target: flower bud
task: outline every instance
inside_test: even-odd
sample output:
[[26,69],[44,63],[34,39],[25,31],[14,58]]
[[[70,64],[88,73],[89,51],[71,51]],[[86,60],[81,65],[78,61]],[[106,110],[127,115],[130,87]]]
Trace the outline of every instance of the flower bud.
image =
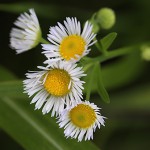
[[100,29],[100,27],[98,23],[97,24],[96,20],[92,19],[88,21],[93,25],[93,29],[91,30],[95,33],[98,33]]
[[115,23],[116,18],[115,14],[113,10],[109,8],[104,8],[100,9],[97,13],[97,16],[96,17],[97,21],[103,29],[110,29]]
[[140,49],[142,50],[142,54],[141,54],[143,59],[147,61],[150,61],[150,47],[148,46],[144,46]]

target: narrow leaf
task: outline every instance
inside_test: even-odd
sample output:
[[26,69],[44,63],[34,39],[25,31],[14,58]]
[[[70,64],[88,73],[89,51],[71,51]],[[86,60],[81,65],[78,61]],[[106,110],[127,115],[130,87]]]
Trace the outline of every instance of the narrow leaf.
[[11,81],[0,82],[0,97],[4,97],[6,96],[16,98],[27,98],[27,95],[25,94],[23,94],[23,86],[22,81],[18,80],[15,80]]
[[94,63],[94,66],[91,66],[91,70],[90,68],[85,79],[86,83],[86,100],[89,100],[90,99],[90,95],[93,84],[94,79],[94,75],[96,72],[95,73],[96,67]]
[[101,47],[103,52],[106,52],[113,42],[117,36],[117,33],[113,32],[111,33],[110,33],[100,40],[100,47]]
[[0,81],[8,80],[12,80],[16,78],[14,74],[5,68],[1,66],[0,67]]
[[[95,145],[90,142],[79,142],[79,143],[75,140],[67,139],[64,137],[63,130],[59,128],[57,124],[56,125],[56,120],[50,117],[50,114],[46,115],[43,116],[39,110],[35,112],[33,107],[29,104],[30,102],[26,100],[26,102],[23,98],[27,97],[23,92],[22,81],[18,80],[15,80],[11,81],[4,81],[0,83],[0,127],[16,140],[23,148],[30,150],[73,150],[77,149],[81,150],[85,148],[88,150],[98,150],[98,149]],[[14,75],[8,74],[7,78],[8,77],[15,79]],[[17,98],[17,100],[12,99],[8,98],[8,96],[10,97]]]
[[90,141],[86,142],[78,142],[75,140],[67,139],[64,137],[63,130],[59,128],[57,124],[55,119],[50,117],[50,114],[44,115],[41,114],[41,111],[34,111],[32,107],[32,105],[29,105],[29,101],[26,101],[22,99],[17,100],[4,97],[5,98],[0,98],[0,125],[4,131],[5,131],[15,139],[24,149],[31,150],[77,150],[75,149],[82,150],[84,149],[89,150],[98,150],[98,148],[93,144]]
[[[126,85],[131,84],[131,83],[136,81],[141,75],[146,67],[146,66],[145,62],[141,60],[141,56],[140,56],[138,51],[136,51],[128,55],[127,55],[118,60],[103,66],[102,74],[103,80],[104,85],[106,89],[110,90],[115,89],[117,89]],[[91,89],[93,93],[95,93],[97,92],[97,88],[96,84],[93,84],[92,89]],[[96,77],[95,77],[93,82],[96,83]],[[128,68],[128,71],[126,71],[126,69],[123,68]],[[132,50],[131,47],[130,50]],[[131,66],[132,63],[132,68]],[[85,86],[86,88],[86,83]],[[124,47],[123,49],[125,49]],[[86,92],[85,90],[84,92]]]
[[[146,67],[146,66],[145,62],[141,60],[141,57],[138,52],[135,52],[131,54],[110,64],[103,67],[102,75],[103,77],[103,82],[106,88],[112,90],[110,89],[114,89],[119,88],[132,83],[136,81],[141,75]],[[132,63],[132,68],[131,66]]]
[[96,64],[97,76],[97,90],[100,96],[104,102],[109,103],[110,103],[110,99],[108,94],[107,91],[104,86],[102,76],[102,72],[99,64],[100,63]]

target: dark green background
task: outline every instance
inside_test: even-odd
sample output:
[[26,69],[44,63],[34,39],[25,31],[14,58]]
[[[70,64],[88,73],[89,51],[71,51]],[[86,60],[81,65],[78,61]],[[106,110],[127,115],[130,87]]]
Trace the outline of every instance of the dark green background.
[[[131,82],[114,89],[112,88],[109,90],[111,102],[110,104],[106,104],[100,100],[96,93],[92,95],[93,101],[101,107],[102,107],[102,114],[108,118],[106,121],[106,126],[99,130],[95,133],[94,142],[103,150],[134,150],[149,149],[150,145],[150,79],[149,81],[150,73],[150,65],[148,62],[144,62],[144,68],[141,73],[140,76]],[[57,21],[61,21],[67,17],[75,16],[84,23],[92,14],[98,10],[103,7],[109,7],[113,9],[116,13],[116,24],[111,30],[107,31],[103,31],[103,30],[98,33],[98,37],[103,37],[108,33],[113,31],[118,33],[118,37],[110,48],[113,49],[136,44],[142,42],[150,41],[150,1],[146,0],[93,0],[89,1],[85,0],[77,0],[73,1],[67,0],[53,0],[33,1],[15,1],[9,0],[7,4],[12,3],[21,2],[32,2],[51,5],[54,5],[56,10],[57,14],[52,14],[53,17],[44,17],[39,14],[39,18],[43,33],[43,36],[46,37],[50,25],[55,25]],[[0,65],[8,69],[21,79],[25,78],[25,73],[29,70],[35,70],[37,65],[41,65],[45,58],[41,53],[41,47],[40,45],[32,50],[27,52],[20,55],[16,55],[14,50],[9,49],[9,33],[14,21],[19,14],[8,12],[0,11],[0,55]],[[16,150],[22,149],[16,142],[0,129],[0,149],[4,149],[7,150],[11,148]],[[102,64],[103,67],[108,66],[113,63],[118,61],[119,64],[118,59],[114,59],[109,61]],[[45,12],[45,10],[40,10],[47,14],[51,13],[51,10]],[[132,64],[123,70],[126,72],[128,71],[128,67],[132,67]],[[91,51],[91,55],[95,55],[95,53]],[[7,3],[4,0],[0,3]],[[60,8],[65,8],[63,10]]]

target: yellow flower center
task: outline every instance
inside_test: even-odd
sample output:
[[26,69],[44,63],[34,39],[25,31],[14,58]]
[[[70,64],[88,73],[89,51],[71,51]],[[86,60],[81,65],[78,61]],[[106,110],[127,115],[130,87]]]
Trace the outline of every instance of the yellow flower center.
[[91,126],[95,121],[96,120],[96,116],[95,111],[89,106],[84,104],[80,104],[78,105],[72,109],[71,108],[70,115],[71,121],[74,122],[72,123],[78,127],[83,128],[87,128]]
[[60,45],[60,50],[59,48],[61,56],[66,60],[70,60],[71,58],[76,59],[77,59],[76,55],[82,56],[83,53],[85,49],[85,44],[86,44],[84,39],[81,36],[77,35],[70,35],[68,36],[62,40],[62,43]]
[[69,93],[70,89],[68,89],[70,81],[71,81],[70,76],[67,71],[66,71],[62,69],[54,69],[49,71],[45,81],[44,84],[45,89],[52,95],[57,96],[63,96]]

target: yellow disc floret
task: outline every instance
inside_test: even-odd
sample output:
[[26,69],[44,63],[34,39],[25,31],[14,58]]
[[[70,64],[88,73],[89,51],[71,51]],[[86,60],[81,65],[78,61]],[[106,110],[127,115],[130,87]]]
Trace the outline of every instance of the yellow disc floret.
[[77,126],[78,127],[82,128],[86,128],[90,127],[94,123],[96,119],[96,115],[94,110],[88,105],[82,104],[78,104],[77,106],[72,109],[71,108],[70,114],[70,118],[73,124]]
[[73,58],[73,59],[77,59],[76,55],[82,56],[83,53],[85,49],[85,44],[86,44],[84,39],[81,36],[77,35],[70,35],[68,36],[62,40],[62,41],[60,45],[60,50],[59,48],[61,56],[66,60],[69,60]]
[[69,84],[71,80],[70,76],[67,71],[66,71],[62,69],[54,69],[49,71],[45,81],[44,84],[45,89],[52,95],[57,96],[63,96],[69,93],[70,89],[68,88],[69,86]]

